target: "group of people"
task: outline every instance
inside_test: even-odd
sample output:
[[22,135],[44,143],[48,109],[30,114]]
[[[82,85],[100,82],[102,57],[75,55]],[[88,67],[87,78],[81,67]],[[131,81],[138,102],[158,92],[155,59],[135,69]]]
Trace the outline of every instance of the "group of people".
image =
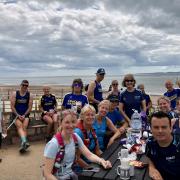
[[[100,155],[118,138],[124,133],[131,123],[131,117],[133,113],[133,108],[144,116],[149,116],[152,103],[149,95],[145,93],[144,84],[139,84],[136,89],[136,80],[132,74],[125,75],[121,85],[126,89],[120,92],[117,80],[113,80],[111,84],[112,88],[104,100],[101,82],[105,76],[105,69],[99,68],[96,73],[96,79],[88,84],[85,95],[83,92],[84,88],[82,79],[74,79],[72,85],[72,91],[64,96],[62,104],[62,110],[58,112],[56,97],[50,93],[50,87],[46,86],[43,88],[44,94],[40,100],[39,106],[42,113],[42,119],[47,125],[47,129],[46,144],[44,152],[44,160],[43,173],[46,179],[78,179],[77,173],[85,169],[91,168],[90,163],[93,162],[100,164],[105,168],[112,168],[111,162],[100,158]],[[146,154],[149,160],[149,173],[152,179],[170,179],[168,178],[175,179],[180,178],[180,174],[177,169],[180,169],[180,122],[179,118],[180,114],[180,89],[174,89],[172,83],[169,79],[165,84],[168,91],[164,95],[158,99],[158,103],[159,111],[153,113],[150,119],[150,125],[153,137],[147,141]],[[12,93],[11,100],[12,118],[15,122],[16,127],[21,140],[20,152],[24,153],[30,145],[27,139],[27,128],[29,121],[28,117],[32,107],[32,94],[28,91],[29,81],[23,80],[18,91]]]

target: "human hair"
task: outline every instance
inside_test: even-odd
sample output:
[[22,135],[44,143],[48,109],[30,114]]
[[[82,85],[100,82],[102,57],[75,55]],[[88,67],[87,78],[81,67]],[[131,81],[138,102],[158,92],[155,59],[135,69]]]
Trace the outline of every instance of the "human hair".
[[80,118],[82,120],[84,120],[84,114],[89,111],[91,111],[95,114],[96,114],[96,110],[95,109],[92,105],[87,104],[81,109]]
[[98,104],[98,108],[99,108],[103,105],[107,105],[110,109],[110,101],[108,100],[104,100],[102,101]]
[[134,85],[132,86],[135,86],[136,81],[133,75],[134,74],[126,74],[123,79],[122,84],[123,87],[126,87],[125,81],[130,79],[134,81]]
[[22,80],[21,85],[25,83],[25,84],[29,84],[29,81],[27,80]]
[[171,127],[171,120],[170,116],[166,113],[162,111],[158,111],[156,112],[155,112],[151,115],[150,120],[150,125],[152,125],[152,118],[154,117],[159,119],[166,118],[168,119],[170,127]]
[[72,93],[74,90],[74,84],[77,83],[81,85],[81,92],[82,94],[83,87],[83,83],[81,78],[76,78],[78,79],[74,79],[72,85]]
[[160,96],[157,101],[157,102],[159,106],[160,100],[164,99],[162,100],[168,101],[166,102],[170,104],[170,101],[168,97],[164,96]]
[[73,116],[77,118],[77,113],[74,111],[70,109],[66,109],[66,110],[61,111],[59,117],[60,122],[62,122],[65,118],[68,114],[69,115]]

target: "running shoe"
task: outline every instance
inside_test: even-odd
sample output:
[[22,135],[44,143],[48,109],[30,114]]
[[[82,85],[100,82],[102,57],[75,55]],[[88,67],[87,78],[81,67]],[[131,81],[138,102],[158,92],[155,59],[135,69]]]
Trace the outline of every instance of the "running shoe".
[[21,144],[19,151],[20,153],[24,153],[26,150],[26,149],[25,145],[26,147],[25,142]]

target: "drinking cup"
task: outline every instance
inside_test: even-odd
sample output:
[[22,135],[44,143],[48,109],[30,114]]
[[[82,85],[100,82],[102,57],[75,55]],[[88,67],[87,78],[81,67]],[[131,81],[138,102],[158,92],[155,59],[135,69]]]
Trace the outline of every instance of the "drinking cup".
[[120,164],[117,168],[117,173],[120,177],[120,179],[125,180],[131,179],[130,178],[130,168],[125,168],[121,165]]
[[127,158],[129,153],[128,154],[128,149],[121,149],[120,153],[119,151],[118,153],[118,157],[119,159],[123,158]]

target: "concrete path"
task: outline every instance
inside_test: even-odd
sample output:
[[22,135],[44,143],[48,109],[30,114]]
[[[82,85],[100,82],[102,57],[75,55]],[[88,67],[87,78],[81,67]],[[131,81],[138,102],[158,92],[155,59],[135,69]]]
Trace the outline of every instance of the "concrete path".
[[19,146],[17,145],[18,144],[14,145],[3,146],[1,150],[0,151],[0,158],[2,158],[2,162],[0,162],[0,180],[42,180],[40,165],[42,164],[44,145],[45,147],[45,142],[41,141],[38,142],[31,142],[31,145],[29,149],[25,154],[21,155],[18,151]]

